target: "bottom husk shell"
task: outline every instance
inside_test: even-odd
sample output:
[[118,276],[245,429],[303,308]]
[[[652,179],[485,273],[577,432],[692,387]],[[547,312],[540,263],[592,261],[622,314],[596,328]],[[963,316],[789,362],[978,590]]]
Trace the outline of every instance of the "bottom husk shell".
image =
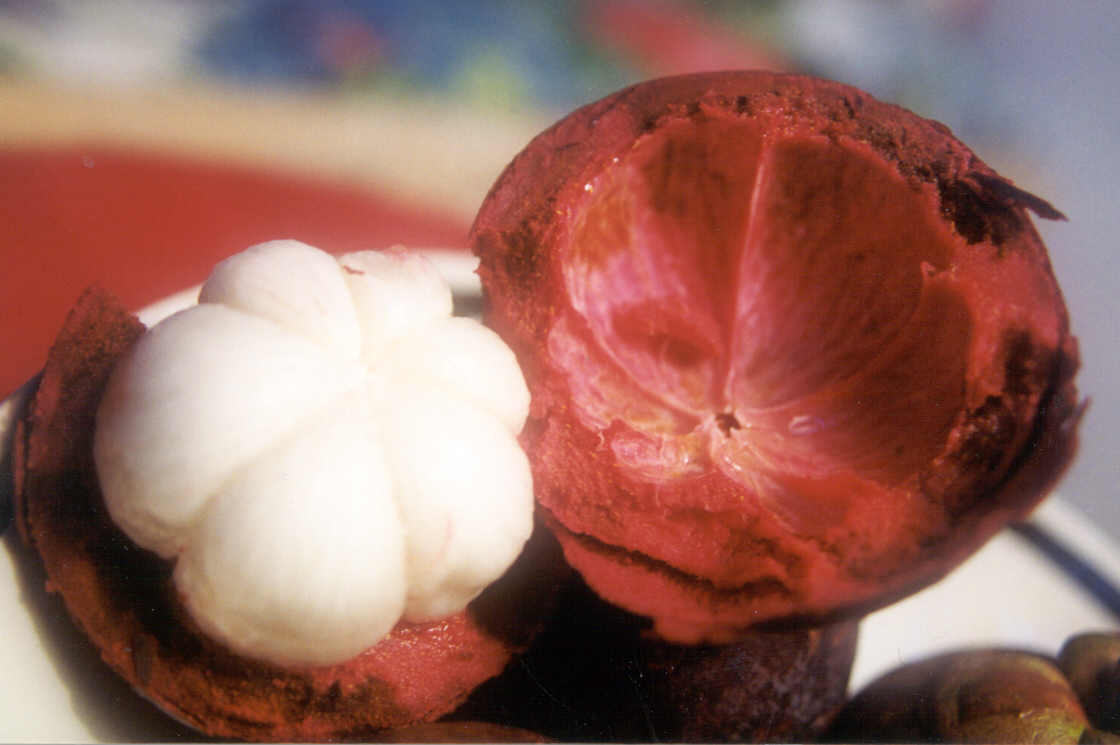
[[515,566],[462,612],[437,622],[398,625],[386,639],[350,661],[329,667],[287,668],[241,657],[201,634],[185,612],[170,581],[172,564],[133,544],[109,518],[101,498],[90,450],[97,402],[113,364],[143,331],[143,326],[110,295],[95,288],[85,293],[71,312],[50,353],[36,394],[17,431],[13,459],[16,482],[16,521],[23,540],[42,560],[48,590],[61,596],[69,614],[101,654],[102,658],[139,693],[176,719],[207,735],[250,740],[311,740],[371,738],[383,730],[433,720],[453,710],[477,685],[501,672],[514,654],[525,648],[548,617],[558,584],[567,574],[551,536],[538,529]]

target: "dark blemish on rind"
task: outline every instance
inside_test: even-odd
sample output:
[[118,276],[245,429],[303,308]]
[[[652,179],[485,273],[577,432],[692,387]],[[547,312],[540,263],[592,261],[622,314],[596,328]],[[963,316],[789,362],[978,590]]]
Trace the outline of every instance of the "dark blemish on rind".
[[[280,715],[287,719],[301,719],[312,713],[317,714],[329,712],[338,707],[324,708],[325,696],[317,696],[312,686],[307,680],[287,675],[270,676],[263,668],[250,668],[249,675],[253,676],[253,685],[271,688],[276,695],[275,704],[284,712]],[[237,722],[237,715],[227,711],[223,711],[224,707],[215,707],[213,715]],[[250,725],[253,720],[247,720]]]
[[638,125],[638,132],[643,135],[648,134],[657,129],[660,123],[661,116],[656,114],[652,114],[643,118]]
[[1067,220],[1066,216],[1045,200],[1017,187],[1005,179],[978,172],[971,172],[968,176],[997,198],[1008,204],[1018,205],[1027,208],[1041,218],[1053,220]]
[[998,246],[1023,229],[1022,207],[1045,219],[1065,220],[1065,216],[1049,203],[1019,188],[999,177],[973,171],[963,179],[939,179],[939,190],[943,215],[953,223],[958,233],[970,244],[987,240]]
[[1007,330],[1003,336],[1005,391],[1016,397],[1027,396],[1041,389],[1044,385],[1045,377],[1039,365],[1040,355],[1028,331],[1022,330]]
[[966,431],[959,457],[966,470],[978,468],[990,473],[995,471],[1003,460],[1008,448],[1015,438],[1017,430],[1016,418],[1001,396],[988,396],[982,405],[970,413],[968,420],[965,426]]
[[893,163],[898,163],[902,160],[899,156],[899,145],[894,134],[889,130],[884,127],[875,125],[868,125],[866,135],[868,143],[881,155],[889,161]]
[[340,683],[336,680],[331,684],[322,700],[321,708],[325,710],[336,710],[340,701],[342,700],[342,692]]
[[987,233],[987,222],[974,192],[962,183],[956,182],[940,182],[939,187],[942,215],[952,222],[957,232],[970,244],[982,241]]
[[922,164],[912,168],[912,172],[921,182],[931,182],[935,180],[934,172],[931,168],[924,164]]
[[[503,258],[505,274],[514,285],[528,288],[532,286],[539,272],[539,265],[540,255],[536,238],[531,226],[522,226],[522,230],[505,233],[499,239],[506,247]],[[482,255],[492,255],[496,253],[490,248],[485,248]],[[491,240],[488,236],[483,240]]]
[[942,215],[952,222],[957,232],[970,244],[988,241],[997,247],[1022,229],[1022,218],[1015,208],[997,199],[990,193],[978,188],[968,181],[960,180],[943,180],[938,183]]

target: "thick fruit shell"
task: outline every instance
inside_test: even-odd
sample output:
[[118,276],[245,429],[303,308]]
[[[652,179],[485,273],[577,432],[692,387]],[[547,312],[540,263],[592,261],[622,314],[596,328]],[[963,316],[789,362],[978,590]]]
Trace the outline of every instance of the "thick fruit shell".
[[94,288],[81,297],[53,345],[32,405],[17,430],[13,463],[16,480],[16,524],[24,541],[41,558],[48,588],[60,595],[68,612],[110,666],[136,690],[174,718],[207,735],[245,740],[290,741],[425,738],[425,729],[395,733],[386,730],[432,721],[456,708],[478,684],[496,675],[543,628],[569,575],[547,530],[538,530],[517,562],[463,611],[440,621],[398,625],[383,641],[348,662],[324,667],[284,667],[245,658],[203,635],[190,619],[171,583],[171,563],[135,546],[107,516],[92,460],[93,416],[112,367],[144,329],[110,294]]
[[673,641],[727,641],[755,624],[795,619],[820,621],[875,608],[938,579],[1009,521],[1023,516],[1044,496],[1073,453],[1079,407],[1073,381],[1078,352],[1046,251],[1025,210],[1060,219],[1057,210],[1001,178],[942,126],[832,81],[757,72],[728,72],[661,79],[631,87],[578,110],[535,138],[499,177],[476,218],[470,241],[481,262],[488,322],[516,350],[534,399],[522,442],[532,458],[537,495],[571,562],[602,597],[654,620],[659,634]]

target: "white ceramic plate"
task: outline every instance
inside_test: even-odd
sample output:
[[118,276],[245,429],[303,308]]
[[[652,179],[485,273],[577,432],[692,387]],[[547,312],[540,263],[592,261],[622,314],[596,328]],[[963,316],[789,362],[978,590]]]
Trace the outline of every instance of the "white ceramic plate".
[[[1001,645],[1055,654],[1065,639],[1081,631],[1118,627],[1117,589],[1120,585],[1120,548],[1058,495],[1048,500],[1037,512],[1026,531],[1006,530],[941,583],[868,617],[863,623],[852,679],[853,691],[894,666],[946,650],[972,646]],[[29,742],[160,741],[181,738],[198,739],[136,695],[108,669],[66,616],[59,599],[43,592],[43,575],[37,563],[23,549],[13,528],[4,537],[0,565],[0,740]],[[431,255],[459,296],[478,295],[474,259],[459,252],[431,251]],[[196,287],[142,310],[139,316],[149,324],[196,301]],[[1057,558],[1063,548],[1074,555]]]

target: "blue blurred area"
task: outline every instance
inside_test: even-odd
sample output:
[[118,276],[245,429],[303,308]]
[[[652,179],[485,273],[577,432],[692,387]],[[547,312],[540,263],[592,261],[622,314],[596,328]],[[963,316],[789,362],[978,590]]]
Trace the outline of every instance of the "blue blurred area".
[[614,71],[610,64],[595,64],[595,52],[580,27],[579,2],[515,2],[508,0],[397,2],[390,0],[284,0],[276,3],[264,0],[248,4],[242,13],[215,27],[210,35],[200,40],[196,52],[205,70],[217,76],[241,81],[322,86],[340,84],[355,88],[393,87],[444,94],[470,95],[487,86],[517,104],[571,109],[597,93],[602,95],[623,82],[626,76]]

